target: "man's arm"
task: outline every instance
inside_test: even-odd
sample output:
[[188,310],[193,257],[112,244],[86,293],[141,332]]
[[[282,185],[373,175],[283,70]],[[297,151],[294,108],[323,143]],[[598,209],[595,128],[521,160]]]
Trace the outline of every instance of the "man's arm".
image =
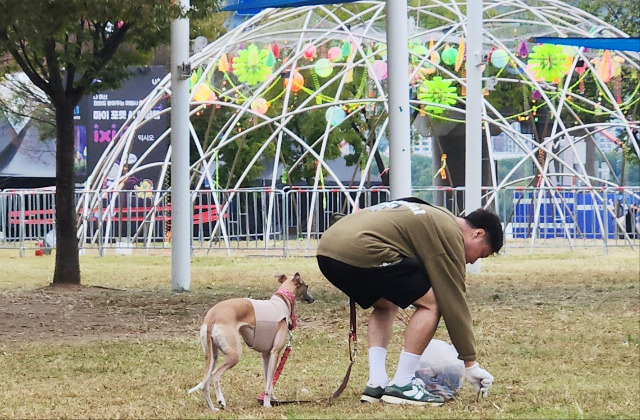
[[460,359],[471,362],[475,361],[476,356],[474,335],[472,329],[472,321],[466,298],[466,292],[464,280],[465,272],[465,264],[451,258],[445,253],[430,257],[427,261],[426,268],[435,294],[439,309],[442,315],[452,342],[459,354]]

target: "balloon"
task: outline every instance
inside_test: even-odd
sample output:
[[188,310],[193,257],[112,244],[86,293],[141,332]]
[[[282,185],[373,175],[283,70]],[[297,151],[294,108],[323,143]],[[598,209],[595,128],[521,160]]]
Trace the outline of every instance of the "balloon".
[[428,51],[427,47],[421,44],[415,44],[410,47],[411,56],[411,60],[413,63],[417,63],[421,61],[423,56],[428,52]]
[[304,81],[305,83],[303,76],[296,70],[295,70],[293,75],[293,79],[291,82],[291,77],[287,77],[285,80],[285,87],[290,87],[291,91],[294,92],[298,92],[304,85]]
[[384,80],[387,76],[388,67],[386,62],[381,60],[375,60],[373,64],[373,75],[369,74],[370,79],[374,75],[379,81]]
[[336,126],[340,124],[346,117],[346,113],[341,107],[336,105],[337,106],[332,106],[327,109],[325,113],[325,117],[327,122],[329,122],[331,126]]
[[314,58],[316,56],[317,50],[315,46],[311,44],[307,44],[307,45],[305,48],[304,54],[305,58],[310,60]]
[[329,59],[323,58],[317,61],[314,66],[315,71],[317,75],[324,78],[330,76],[333,70],[333,64]]
[[490,57],[490,61],[493,66],[500,69],[505,67],[508,63],[510,59],[509,54],[503,49],[498,49],[493,51]]
[[193,96],[193,100],[199,102],[204,101],[208,99],[211,92],[210,88],[204,83],[201,83],[196,89],[196,90]]
[[[429,57],[429,62],[434,64],[435,65],[439,64],[441,60],[440,54],[436,51],[432,51]],[[429,67],[429,65],[426,66]]]
[[339,61],[342,57],[342,52],[340,47],[333,47],[329,49],[328,54],[328,58],[333,62]]
[[445,48],[441,55],[442,61],[447,65],[454,65],[458,54],[458,50],[455,48],[448,47],[450,48]]
[[267,112],[268,108],[268,104],[265,98],[255,98],[257,99],[253,100],[250,106],[253,111],[259,114],[263,115]]

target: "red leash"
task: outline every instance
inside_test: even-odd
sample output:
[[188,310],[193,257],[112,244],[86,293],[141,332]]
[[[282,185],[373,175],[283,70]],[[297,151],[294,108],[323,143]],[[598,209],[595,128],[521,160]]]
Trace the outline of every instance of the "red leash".
[[[348,338],[350,362],[345,375],[341,384],[335,392],[328,398],[326,400],[334,399],[340,396],[346,387],[349,379],[352,367],[355,362],[357,351],[357,327],[355,301],[350,298],[350,326]],[[272,384],[274,389],[286,361],[291,350],[291,345],[288,343],[278,365],[273,378]],[[324,400],[311,401],[279,401],[275,400],[271,401],[272,405],[297,403],[320,402]],[[264,391],[258,396],[258,403],[263,404],[265,395]],[[290,336],[293,328],[290,328]]]

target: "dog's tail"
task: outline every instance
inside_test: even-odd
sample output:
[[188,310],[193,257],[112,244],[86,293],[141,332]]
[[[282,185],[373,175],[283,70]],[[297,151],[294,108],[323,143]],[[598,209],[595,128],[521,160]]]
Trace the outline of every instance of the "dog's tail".
[[207,357],[208,347],[208,325],[207,323],[203,323],[200,330],[200,338],[203,352]]
[[188,392],[188,394],[192,394],[194,392],[198,390],[201,390],[203,386],[203,384],[201,381],[200,383],[195,386],[196,387],[191,388]]
[[205,356],[205,375],[204,380],[188,391],[189,394],[202,389],[207,381],[209,380],[211,373],[214,367],[214,359],[213,348],[212,344],[210,340],[209,327],[207,323],[203,323],[200,330],[200,338],[203,352]]

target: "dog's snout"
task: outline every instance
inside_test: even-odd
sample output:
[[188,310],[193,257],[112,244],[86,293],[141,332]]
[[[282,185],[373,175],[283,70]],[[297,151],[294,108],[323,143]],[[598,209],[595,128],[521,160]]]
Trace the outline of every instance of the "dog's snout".
[[308,293],[305,293],[303,300],[307,303],[311,303],[315,300],[311,294],[307,292]]

